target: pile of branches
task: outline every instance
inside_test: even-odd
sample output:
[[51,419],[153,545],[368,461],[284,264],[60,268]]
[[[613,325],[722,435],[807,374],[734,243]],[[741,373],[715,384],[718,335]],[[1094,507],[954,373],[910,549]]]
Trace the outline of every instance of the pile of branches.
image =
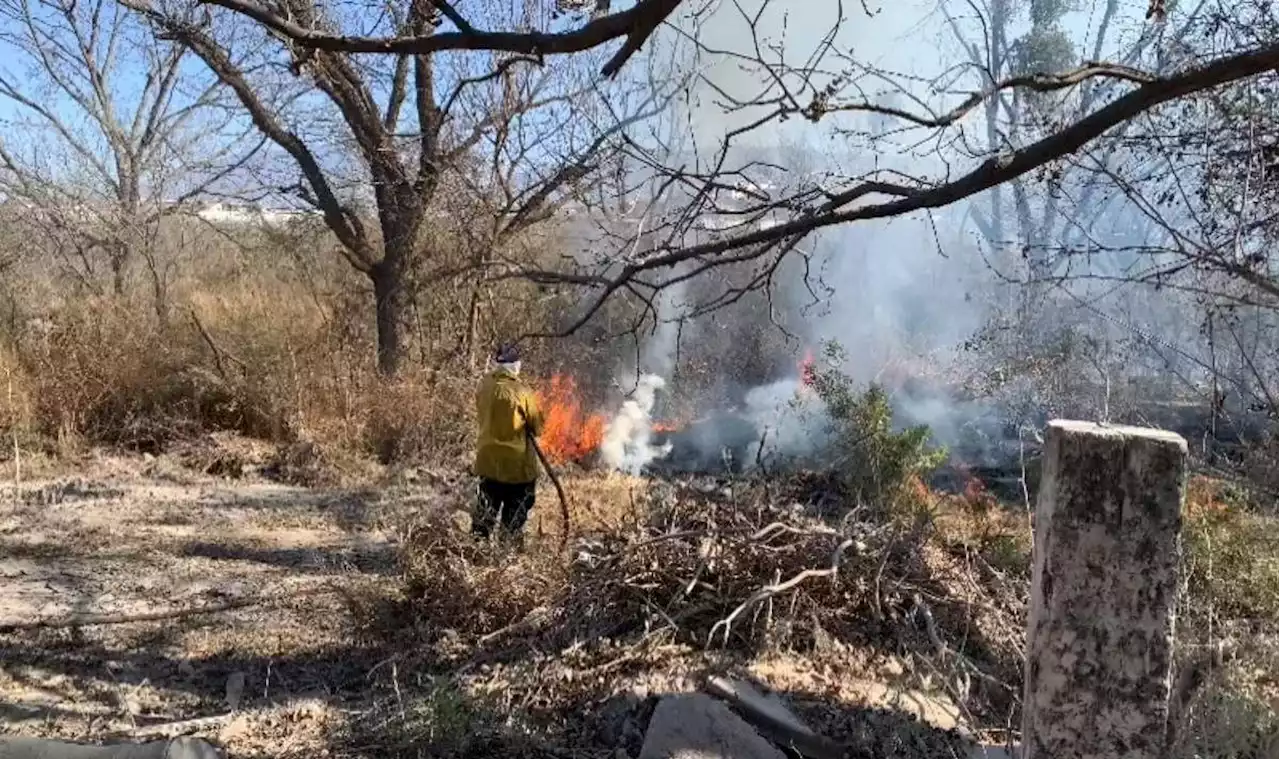
[[651,507],[649,519],[624,531],[576,539],[568,557],[547,547],[514,554],[474,543],[454,525],[433,524],[416,529],[404,540],[405,608],[417,635],[445,643],[461,658],[491,655],[496,650],[579,651],[595,642],[633,646],[656,643],[748,655],[780,649],[815,653],[857,645],[897,656],[951,691],[957,702],[1005,714],[1015,701],[1022,650],[1023,596],[1017,591],[1002,592],[997,572],[947,550],[928,521],[861,507],[837,516],[773,497],[765,488],[730,495],[684,488]]

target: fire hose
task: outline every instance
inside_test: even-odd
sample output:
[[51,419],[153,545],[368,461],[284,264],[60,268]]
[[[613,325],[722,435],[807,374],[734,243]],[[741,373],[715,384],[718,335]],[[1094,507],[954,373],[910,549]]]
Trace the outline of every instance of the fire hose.
[[560,504],[563,527],[560,546],[563,549],[567,543],[571,524],[568,500],[564,489],[557,474],[539,445],[533,432],[526,426],[525,431],[527,441],[532,448],[556,490]]

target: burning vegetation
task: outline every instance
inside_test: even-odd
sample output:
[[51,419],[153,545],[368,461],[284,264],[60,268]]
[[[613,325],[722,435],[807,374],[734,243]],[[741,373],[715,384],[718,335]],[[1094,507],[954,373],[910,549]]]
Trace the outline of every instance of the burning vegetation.
[[545,417],[544,428],[538,442],[549,460],[555,464],[584,461],[597,451],[603,439],[605,424],[604,415],[584,411],[584,404],[578,392],[577,382],[570,376],[556,373],[536,392]]
[[[728,466],[738,472],[762,461],[748,461],[749,453],[762,454],[769,443],[770,427],[788,423],[794,424],[795,408],[820,405],[819,374],[812,350],[807,348],[795,366],[795,377],[783,380],[778,392],[754,402],[748,399],[743,405],[712,401],[707,408],[687,419],[657,418],[655,410],[666,405],[658,394],[666,390],[665,380],[655,375],[638,376],[636,386],[611,415],[599,410],[604,404],[586,399],[577,380],[567,373],[555,373],[539,384],[537,394],[547,420],[538,442],[551,463],[559,465],[571,464],[589,468],[596,466],[638,473],[649,466],[678,471],[718,471]],[[747,450],[753,443],[757,450]]]

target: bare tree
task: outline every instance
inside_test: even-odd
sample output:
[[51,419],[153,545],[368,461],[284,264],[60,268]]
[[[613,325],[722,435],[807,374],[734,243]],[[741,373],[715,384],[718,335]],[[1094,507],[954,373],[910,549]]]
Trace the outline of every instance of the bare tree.
[[[1073,160],[1077,191],[1068,194],[1065,209],[1078,211],[1069,235],[1045,243],[1061,264],[1044,277],[1053,281],[1089,281],[1111,289],[1139,287],[1176,294],[1187,302],[1186,313],[1201,325],[1194,362],[1217,408],[1228,393],[1243,398],[1275,420],[1278,411],[1276,382],[1277,236],[1277,80],[1273,73],[1180,101],[1175,107],[1146,115],[1102,151],[1087,151]],[[1273,3],[1208,4],[1199,18],[1190,21],[1180,46],[1168,55],[1200,59],[1275,38],[1278,20]],[[1087,192],[1101,200],[1088,206],[1095,213],[1085,216],[1073,201]]]
[[[139,21],[112,1],[2,0],[0,10],[4,30],[0,42],[10,53],[0,74],[0,101],[8,101],[16,115],[0,138],[0,185],[8,201],[28,208],[23,221],[42,230],[69,271],[94,291],[99,288],[99,269],[106,268],[112,293],[123,295],[128,269],[139,255],[151,257],[162,217],[176,212],[232,174],[253,155],[258,146],[223,107],[209,77],[194,76],[186,67],[183,47],[154,40]],[[156,310],[163,315],[162,297],[157,295]]]
[[[963,228],[973,228],[984,257],[1002,282],[986,289],[986,295],[996,303],[995,315],[969,346],[981,346],[982,359],[1007,380],[1021,381],[1026,372],[998,370],[1024,366],[1033,355],[1052,366],[1060,360],[1053,357],[1063,343],[1082,344],[1072,338],[1079,326],[1039,280],[1056,265],[1051,241],[1074,233],[1060,190],[1072,168],[1069,157],[1043,171],[1030,173],[975,197],[966,205]],[[1092,7],[1083,33],[1069,34],[1063,23],[1072,6],[1052,0],[962,0],[938,4],[946,39],[957,47],[965,64],[956,75],[975,89],[1008,77],[1067,68],[1109,57],[1131,68],[1141,63],[1141,52],[1166,33],[1167,24],[1136,23],[1136,33],[1126,38],[1122,30],[1135,28],[1126,12],[1143,12],[1111,0]],[[973,155],[995,152],[1053,131],[1062,121],[1080,117],[1112,97],[1125,84],[1122,80],[1091,79],[1075,89],[1046,93],[1006,91],[984,102],[981,127]],[[1106,138],[1131,128],[1131,119],[1100,138],[1089,150],[1098,153]],[[1055,383],[1045,375],[1046,383],[1021,383],[1024,394],[1041,395],[1038,385]],[[1088,205],[1093,198],[1081,197],[1077,202]]]
[[[370,57],[284,42],[253,68],[233,62],[230,51],[238,36],[269,37],[282,31],[248,13],[252,23],[213,23],[199,7],[161,8],[131,0],[126,4],[144,14],[162,35],[193,51],[237,98],[262,134],[283,151],[303,176],[290,190],[318,208],[348,263],[371,281],[376,311],[378,367],[384,375],[394,375],[402,363],[412,302],[411,281],[421,253],[430,259],[433,237],[463,214],[465,224],[479,223],[473,247],[482,258],[521,232],[546,219],[581,187],[620,134],[655,108],[653,99],[630,102],[636,108],[624,114],[612,110],[620,98],[605,99],[574,66],[546,69],[535,56],[485,52],[444,55],[437,50]],[[446,21],[459,22],[451,6],[415,0],[403,8],[389,6],[386,17],[373,22],[410,37],[425,35]],[[314,7],[310,2],[287,0],[273,10],[302,30],[330,29],[351,9]],[[285,105],[270,102],[260,93],[286,69],[320,93]],[[519,24],[532,25],[537,19],[537,6],[514,10]],[[368,227],[359,202],[370,195],[377,226]],[[473,44],[444,47],[510,50],[511,46]],[[302,114],[327,128],[305,131]],[[341,156],[355,157],[355,175]],[[495,2],[494,15],[512,11]]]
[[[602,265],[549,271],[535,266],[510,266],[496,276],[519,276],[583,286],[596,292],[585,312],[559,333],[577,330],[615,293],[651,294],[720,266],[753,266],[752,286],[766,286],[783,257],[811,233],[830,226],[936,209],[1057,167],[1067,158],[1136,118],[1176,100],[1275,70],[1280,52],[1272,39],[1210,58],[1143,67],[1141,60],[1092,61],[1058,70],[1061,35],[1052,3],[1034,3],[1037,44],[997,40],[983,58],[1002,57],[972,91],[953,94],[951,70],[925,83],[866,65],[854,50],[840,50],[835,41],[845,20],[837,3],[822,8],[832,14],[831,31],[816,41],[811,52],[794,55],[785,50],[782,34],[763,23],[770,0],[721,8],[741,15],[750,30],[747,43],[729,51],[701,47],[703,54],[727,59],[754,78],[758,86],[750,93],[716,92],[720,110],[741,115],[745,124],[728,131],[713,149],[671,162],[653,153],[651,145],[633,139],[630,157],[647,168],[659,195],[679,200],[648,220],[642,246],[629,239]],[[618,52],[624,60],[666,20],[673,34],[694,37],[704,11],[702,4],[652,1],[563,30],[481,31],[453,5],[439,6],[453,29],[413,29],[382,36],[336,33],[298,14],[248,0],[210,0],[217,5],[259,22],[303,48],[316,51],[427,52],[460,48],[555,54],[575,53],[623,36],[607,30],[630,12],[645,19]],[[854,171],[829,171],[820,181],[796,180],[766,191],[745,190],[747,201],[733,203],[732,216],[740,222],[712,232],[699,227],[708,215],[723,215],[726,195],[763,184],[752,179],[777,168],[736,156],[749,134],[789,119],[807,119],[828,133],[849,138],[866,131],[855,122],[870,114],[915,152],[910,162],[869,161]],[[996,118],[1008,98],[1063,97],[1073,92],[1079,108],[1015,133],[992,135],[984,147],[976,147],[968,135],[972,118],[986,110]],[[894,94],[892,103],[867,92],[887,86]],[[1153,12],[1146,23],[1163,25],[1163,12]],[[937,107],[938,95],[951,96],[951,104]],[[927,160],[914,160],[929,145]],[[610,64],[603,73],[616,74],[619,68]]]
[[[697,314],[740,299],[744,290],[771,286],[783,258],[796,253],[807,235],[835,225],[938,209],[1014,182],[1025,183],[1060,170],[1066,159],[1142,115],[1187,96],[1275,69],[1276,46],[1264,42],[1213,57],[1150,68],[1119,62],[1092,61],[1053,73],[1035,69],[1037,58],[1026,53],[1021,67],[979,83],[973,91],[951,94],[952,72],[924,82],[865,65],[854,51],[838,50],[834,41],[844,20],[838,16],[810,54],[789,54],[780,33],[771,36],[763,19],[768,1],[749,7],[735,5],[752,37],[736,49],[712,49],[698,42],[702,55],[728,60],[746,73],[756,86],[745,94],[718,90],[714,82],[704,81],[722,112],[737,115],[742,125],[729,129],[712,149],[680,155],[673,161],[655,154],[650,145],[632,143],[631,158],[649,169],[649,184],[657,189],[642,246],[634,239],[620,240],[614,254],[591,269],[552,272],[512,269],[501,276],[529,276],[584,286],[597,292],[580,316],[556,335],[579,329],[611,297],[622,292],[651,303],[655,293],[724,266],[751,271],[749,276],[690,308]],[[789,119],[807,119],[825,133],[845,138],[850,146],[866,146],[868,158],[852,169],[836,166],[806,177],[749,154],[745,146],[752,134]],[[1042,119],[979,147],[970,138],[974,119],[1005,100],[1059,102],[1070,96],[1075,107],[1051,122]],[[905,157],[898,160],[883,146],[884,133],[892,134]],[[875,143],[859,121],[869,116],[879,122]],[[730,222],[707,230],[708,218]],[[938,106],[939,93],[953,102]],[[889,89],[891,97],[869,93]]]

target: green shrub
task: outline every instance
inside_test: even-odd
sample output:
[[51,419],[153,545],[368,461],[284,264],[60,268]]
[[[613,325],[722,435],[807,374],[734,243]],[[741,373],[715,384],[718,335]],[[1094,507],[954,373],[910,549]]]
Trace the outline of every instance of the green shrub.
[[812,387],[827,407],[833,444],[827,464],[838,473],[847,492],[855,502],[887,506],[897,504],[914,491],[909,485],[923,478],[945,460],[947,451],[930,446],[931,431],[927,425],[921,425],[895,430],[889,396],[883,388],[873,384],[860,392],[849,377],[833,367],[841,365],[844,357],[842,349],[836,343],[828,343],[824,350],[829,368],[815,368],[812,374]]

